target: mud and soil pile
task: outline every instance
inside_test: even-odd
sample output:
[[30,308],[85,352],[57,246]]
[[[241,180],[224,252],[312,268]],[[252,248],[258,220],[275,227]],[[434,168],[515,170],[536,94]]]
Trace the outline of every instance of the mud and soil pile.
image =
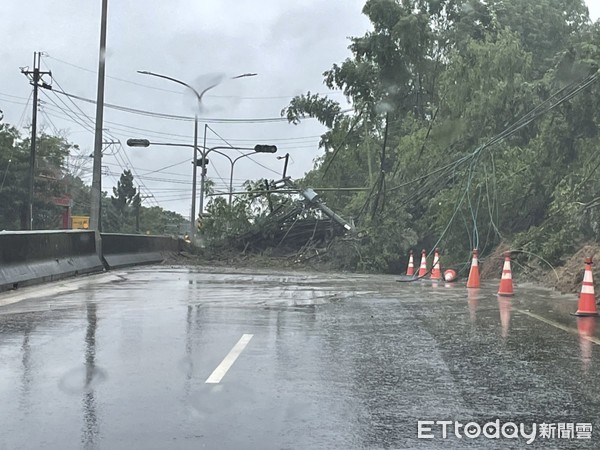
[[[194,248],[190,247],[185,251],[165,262],[169,264],[191,264],[206,265],[218,267],[247,267],[277,269],[303,269],[323,271],[344,271],[332,258],[325,256],[326,252],[321,253],[316,249],[309,249],[303,254],[284,254],[280,252],[267,251],[259,252],[241,252],[235,249],[228,249]],[[517,283],[522,281],[535,282],[547,287],[551,287],[563,293],[578,292],[583,278],[585,257],[592,257],[593,261],[597,261],[597,265],[593,265],[593,272],[597,293],[600,285],[600,244],[589,244],[584,246],[571,257],[561,266],[552,268],[547,264],[534,256],[517,252],[512,252],[512,263],[513,277]],[[483,280],[500,280],[504,259],[503,253],[510,250],[509,243],[503,243],[479,261],[480,269],[480,275]]]
[[584,261],[586,257],[591,257],[596,264],[592,264],[592,268],[596,290],[597,293],[600,279],[600,245],[596,244],[590,244],[583,247],[570,258],[566,262],[563,266],[556,268],[556,274],[551,271],[547,273],[545,281],[556,289],[563,293],[570,292],[579,292],[584,273]]
[[[593,273],[596,286],[600,280],[600,244],[587,244],[574,254],[561,266],[553,267],[533,255],[516,252],[512,252],[512,264],[513,278],[517,281],[524,281],[535,282],[547,287],[551,287],[563,293],[576,292],[580,290],[584,272],[584,259],[591,256],[598,265],[593,265]],[[492,253],[487,255],[480,263],[481,278],[491,280],[500,279],[504,259],[502,254],[510,249],[508,244],[502,243]]]

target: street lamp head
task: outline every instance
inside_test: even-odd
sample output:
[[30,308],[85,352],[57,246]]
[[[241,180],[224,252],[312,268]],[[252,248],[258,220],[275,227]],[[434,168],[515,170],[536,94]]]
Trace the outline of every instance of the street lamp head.
[[253,77],[259,75],[256,73],[245,73],[243,74],[242,74],[232,77],[232,79],[237,79],[247,77]]
[[254,151],[257,153],[276,153],[278,148],[274,145],[261,145],[259,144],[254,147]]
[[150,145],[150,141],[146,139],[128,139],[127,141],[127,145],[131,147],[149,147]]

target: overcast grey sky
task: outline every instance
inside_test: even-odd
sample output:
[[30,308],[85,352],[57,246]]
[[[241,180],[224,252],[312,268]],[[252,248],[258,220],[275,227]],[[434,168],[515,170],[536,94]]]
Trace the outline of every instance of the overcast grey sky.
[[[195,104],[183,87],[169,81],[138,74],[136,70],[148,70],[183,80],[201,89],[206,85],[206,74],[224,74],[229,77],[248,72],[259,73],[257,77],[224,82],[205,96],[201,118],[277,118],[293,96],[307,91],[324,92],[322,72],[349,55],[347,36],[362,35],[368,28],[368,22],[361,13],[363,0],[343,0],[288,2],[257,0],[243,2],[235,0],[207,1],[174,0],[163,2],[109,0],[107,71],[107,77],[106,102],[133,108],[179,115],[193,116]],[[0,107],[4,112],[4,122],[23,126],[30,122],[31,104],[25,105],[32,89],[18,67],[31,66],[33,51],[46,52],[41,69],[51,69],[55,80],[54,87],[85,98],[95,99],[101,1],[64,0],[59,2],[4,0],[0,24],[4,38],[10,36],[10,44],[0,48]],[[132,168],[146,187],[142,192],[155,198],[144,201],[146,205],[158,204],[188,216],[191,202],[191,149],[169,147],[127,148],[124,141],[131,137],[145,137],[157,142],[192,143],[193,121],[165,120],[106,108],[105,115],[106,140],[119,139],[124,145],[107,149],[103,163],[111,173],[103,179],[103,189],[110,190],[124,167]],[[313,159],[321,153],[318,149],[319,136],[324,130],[315,120],[307,120],[297,127],[284,121],[267,123],[209,123],[211,128],[233,145],[253,147],[257,142],[278,144],[280,155],[291,153],[289,174],[297,178],[311,168]],[[90,124],[95,116],[94,105],[43,91],[40,96],[42,106],[39,121],[48,129],[67,129],[69,140],[79,144],[89,154],[94,144]],[[234,177],[238,185],[247,178],[279,178],[283,163],[269,153],[251,157],[269,170],[245,158],[236,163]],[[222,192],[226,190],[230,172],[230,162],[218,155],[212,155],[208,172]],[[209,129],[208,146],[228,145]],[[154,171],[176,163],[180,164],[158,172]],[[232,150],[227,152],[233,157],[240,154]]]
[[[314,158],[323,153],[318,148],[319,136],[324,130],[315,120],[307,120],[296,127],[285,122],[219,123],[217,119],[277,118],[292,96],[307,92],[326,92],[321,73],[349,56],[347,36],[359,36],[369,29],[369,23],[361,13],[364,0],[304,0],[300,3],[272,0],[223,0],[151,2],[147,0],[109,1],[106,102],[131,108],[192,117],[195,105],[183,87],[169,81],[138,74],[136,70],[148,70],[180,79],[202,89],[211,75],[233,76],[256,71],[257,77],[226,81],[206,95],[200,116],[209,119],[208,146],[227,145],[219,135],[235,146],[254,146],[257,142],[278,144],[280,155],[291,153],[289,173],[295,179],[312,167]],[[64,0],[57,2],[42,0],[4,0],[0,24],[5,44],[0,49],[0,107],[4,112],[4,122],[23,127],[31,121],[31,87],[18,67],[31,66],[34,51],[45,52],[41,69],[52,70],[55,88],[89,99],[95,99],[101,1]],[[103,179],[103,190],[111,190],[123,168],[133,168],[144,195],[154,195],[143,203],[148,206],[159,205],[189,217],[191,197],[191,149],[170,147],[128,148],[124,143],[130,137],[144,137],[156,142],[193,143],[193,121],[161,119],[107,108],[105,114],[105,140],[119,140],[122,144],[108,148],[103,162],[109,173]],[[83,155],[89,154],[93,146],[94,105],[48,92],[41,92],[40,125],[49,131],[66,130],[70,141],[81,146]],[[235,166],[234,178],[238,186],[245,179],[278,178],[283,164],[269,153],[243,159]],[[227,191],[230,165],[222,156],[212,155],[208,172],[220,191]],[[600,0],[587,0],[592,17],[596,20],[600,14]],[[341,93],[331,93],[332,97],[344,101]],[[240,155],[232,149],[229,153],[232,157]],[[75,165],[83,159],[73,159]]]

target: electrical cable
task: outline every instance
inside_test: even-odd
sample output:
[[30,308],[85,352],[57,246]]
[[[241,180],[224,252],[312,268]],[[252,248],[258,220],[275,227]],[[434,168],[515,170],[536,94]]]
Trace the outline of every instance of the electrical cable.
[[[252,97],[230,96],[210,94],[206,94],[205,97],[222,98],[231,98],[245,100],[260,100],[283,99],[289,99],[294,97],[294,95],[284,96],[262,96]],[[167,92],[171,93],[182,94],[182,92],[169,89],[161,88],[148,85],[117,77],[106,75],[107,78],[142,87],[159,91]],[[60,63],[85,71],[90,73],[97,74],[96,70],[89,69],[46,54],[45,56]],[[321,95],[327,95],[332,93],[339,94],[343,94],[341,90],[333,90],[326,93],[317,93]]]
[[[95,133],[95,123],[69,96],[70,101],[81,114],[90,121],[90,124],[94,124],[91,128],[92,128]],[[144,188],[146,192],[145,195],[151,199],[150,202],[156,203],[156,206],[159,206],[157,200],[152,200],[153,196],[152,193],[143,182],[143,180],[140,180],[140,187]],[[137,174],[130,159],[126,152],[124,152],[125,157],[129,165],[131,171],[136,178]],[[119,151],[123,149],[122,145],[119,139],[116,138],[108,132],[105,131],[105,134],[109,137],[119,142]],[[52,80],[62,91],[62,87],[56,78],[52,75]],[[71,112],[73,112],[71,108],[61,99],[57,96],[60,100],[67,108]],[[56,94],[56,90],[53,89],[50,91]],[[114,154],[116,160],[117,158],[118,152]],[[50,68],[48,68],[44,60],[44,64],[50,71]],[[125,166],[128,164],[123,164]],[[125,170],[125,167],[122,169]]]
[[[157,117],[167,119],[193,122],[196,120],[194,116],[186,116],[161,113],[133,108],[108,103],[104,103],[105,107],[125,112],[146,116]],[[247,123],[251,124],[260,123],[287,123],[287,119],[279,117],[269,118],[237,118],[233,119],[211,118],[200,118],[199,116],[198,120],[207,123]],[[62,95],[88,103],[95,104],[95,100],[90,99],[60,90],[52,90],[55,92]]]
[[22,113],[18,122],[17,123],[17,129],[21,129],[21,128],[23,125],[23,123],[27,109],[28,109],[33,95],[33,90],[32,90],[25,105]]
[[[514,134],[540,117],[576,95],[597,80],[598,71],[585,79],[571,84],[561,89],[537,106],[499,134],[495,136],[469,154],[444,167],[444,169],[451,166],[458,169],[458,163],[462,164],[463,162],[470,161],[468,173],[466,180],[466,187],[459,202],[457,204],[453,214],[434,247],[437,247],[449,229],[455,217],[465,198],[470,191],[475,166],[480,156],[487,150],[498,143]],[[474,236],[478,236],[477,224],[478,223],[471,204],[471,211],[474,229]],[[425,174],[429,177],[432,174]],[[480,243],[476,242],[476,247]]]
[[[224,142],[230,147],[233,149],[237,150],[239,154],[244,154],[241,150],[237,149],[229,142],[219,134],[211,127],[207,124],[207,129],[209,129]],[[278,175],[280,173],[276,171],[267,166],[266,166],[250,157],[248,159],[257,165],[269,171]]]

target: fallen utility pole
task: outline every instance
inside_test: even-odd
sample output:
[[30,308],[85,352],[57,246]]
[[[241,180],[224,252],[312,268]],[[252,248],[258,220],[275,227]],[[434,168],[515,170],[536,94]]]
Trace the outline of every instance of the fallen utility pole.
[[[353,192],[370,191],[372,188],[312,188],[318,191],[335,192]],[[231,192],[232,195],[260,194],[265,194],[265,189],[259,190],[253,190],[237,191]],[[278,193],[298,193],[298,189],[277,189],[277,191],[271,191]],[[227,195],[229,194],[229,192],[218,191],[205,195],[208,197]]]
[[326,215],[337,223],[342,226],[348,231],[355,231],[354,225],[349,223],[337,214],[326,205],[312,188],[307,188],[301,189],[292,181],[290,177],[287,177],[275,183],[276,186],[281,183],[292,189],[297,190],[309,203],[322,211]]

